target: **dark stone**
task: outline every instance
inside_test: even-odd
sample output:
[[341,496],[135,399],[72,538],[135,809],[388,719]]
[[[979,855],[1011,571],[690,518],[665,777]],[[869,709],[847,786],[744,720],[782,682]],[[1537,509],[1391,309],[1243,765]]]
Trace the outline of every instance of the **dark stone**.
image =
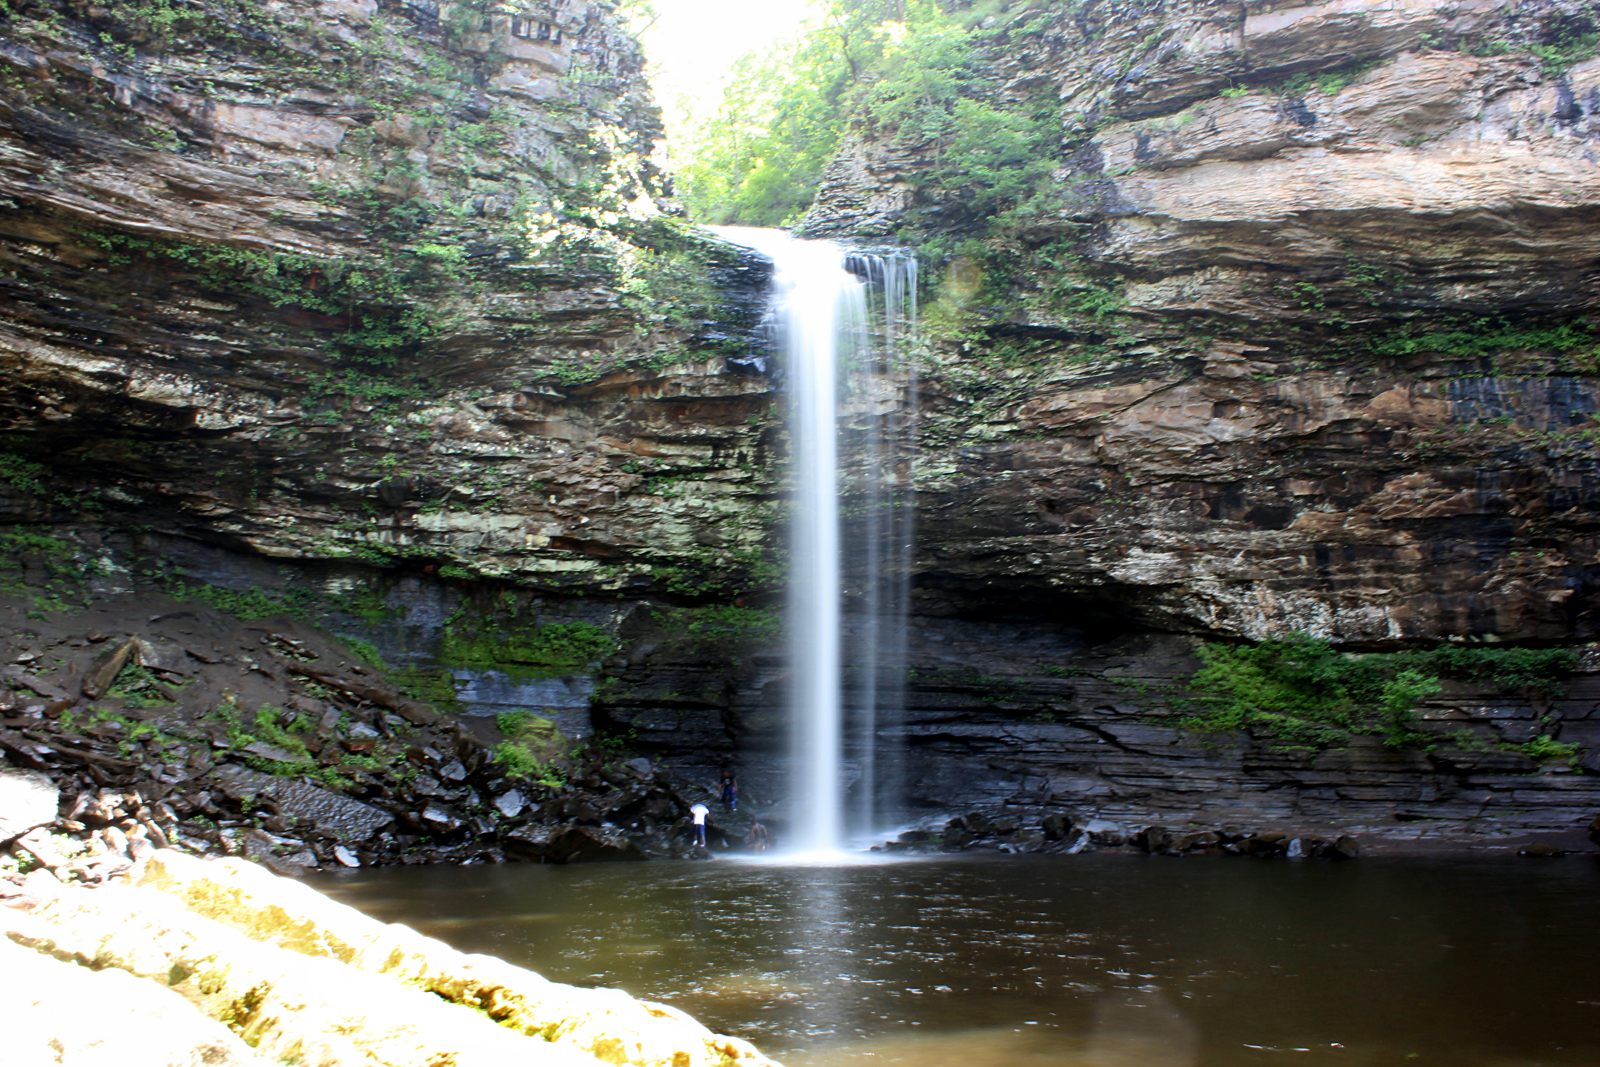
[[1167,829],[1157,826],[1152,826],[1144,829],[1134,836],[1133,842],[1145,851],[1151,853],[1157,853],[1171,851],[1173,844],[1172,834]]
[[1209,850],[1217,849],[1222,843],[1222,836],[1214,831],[1204,831],[1196,833],[1185,834],[1173,840],[1171,846],[1175,851],[1182,852]]
[[424,824],[436,832],[451,834],[461,830],[465,824],[461,814],[446,805],[430,803],[421,811],[421,819]]
[[326,835],[348,841],[363,841],[395,821],[391,814],[373,806],[296,779],[279,778],[235,765],[226,765],[215,772],[213,780],[218,789],[235,801],[270,800],[280,814],[292,817]]
[[567,826],[552,829],[544,827],[523,827],[508,833],[502,840],[502,846],[508,859],[517,861],[558,863],[637,860],[649,858],[640,846],[623,835],[590,827]]
[[974,834],[962,827],[955,824],[946,828],[942,836],[941,847],[946,851],[960,851],[970,846],[975,839]]

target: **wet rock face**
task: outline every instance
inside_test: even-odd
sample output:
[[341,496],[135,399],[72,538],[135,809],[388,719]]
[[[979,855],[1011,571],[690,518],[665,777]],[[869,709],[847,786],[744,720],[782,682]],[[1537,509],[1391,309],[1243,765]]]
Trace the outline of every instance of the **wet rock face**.
[[[1392,749],[1375,737],[1358,737],[1322,751],[1295,751],[1246,734],[1205,735],[1184,723],[1202,707],[1186,683],[1197,664],[1186,638],[1114,631],[1104,622],[1082,626],[1024,621],[928,620],[912,632],[912,674],[904,717],[892,730],[905,746],[900,775],[913,812],[972,812],[1014,825],[1017,834],[979,834],[985,847],[1068,848],[1077,836],[1066,827],[1104,823],[1093,845],[1119,846],[1150,825],[1167,828],[1175,840],[1194,833],[1225,830],[1234,845],[1245,835],[1275,831],[1333,839],[1348,832],[1375,848],[1449,846],[1503,848],[1543,835],[1580,848],[1594,809],[1600,809],[1600,678],[1592,655],[1554,699],[1506,691],[1492,684],[1454,678],[1417,706],[1418,728],[1427,740]],[[1579,746],[1578,761],[1536,759],[1517,746],[1548,730]],[[979,820],[968,818],[958,830],[972,834]]]

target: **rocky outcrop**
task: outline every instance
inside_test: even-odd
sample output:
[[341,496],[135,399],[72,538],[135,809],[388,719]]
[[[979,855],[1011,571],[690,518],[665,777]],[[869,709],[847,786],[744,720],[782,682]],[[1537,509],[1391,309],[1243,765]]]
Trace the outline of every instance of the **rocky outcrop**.
[[[540,782],[503,774],[491,758],[497,711],[545,714],[581,742],[597,661],[527,678],[440,654],[450,619],[488,620],[515,603],[522,625],[581,625],[602,636],[657,598],[690,603],[756,593],[774,584],[774,385],[754,336],[763,310],[766,265],[674,219],[650,158],[659,122],[639,74],[640,54],[605,5],[572,0],[526,6],[374,0],[257,7],[210,0],[159,12],[147,5],[15,2],[0,12],[0,286],[0,516],[5,528],[6,669],[21,673],[0,705],[8,758],[53,774],[67,799],[87,795],[105,818],[68,818],[97,834],[146,817],[163,832],[286,867],[431,859],[629,857],[672,851],[681,798],[650,764],[629,772],[613,751],[550,761]],[[426,673],[420,700],[321,632],[277,616],[287,608],[302,620],[373,639],[390,662]],[[253,718],[302,724],[309,751],[268,738]],[[107,690],[129,664],[155,687],[131,700]]]
[[[1577,845],[1596,799],[1587,774],[1509,751],[1547,727],[1594,757],[1592,675],[1580,675],[1555,705],[1489,686],[1451,683],[1422,712],[1443,733],[1466,727],[1487,747],[1396,753],[1374,742],[1316,756],[1276,753],[1264,739],[1218,746],[1182,730],[1194,636],[1257,639],[1303,630],[1355,648],[1390,649],[1440,642],[1583,643],[1597,636],[1596,420],[1600,405],[1594,235],[1600,215],[1600,73],[1593,6],[1561,2],[1160,4],[1094,0],[1057,11],[991,15],[972,38],[992,103],[1024,115],[1050,100],[1058,168],[1027,204],[993,220],[963,211],[968,192],[933,181],[942,146],[861,124],[830,171],[806,226],[816,232],[959,246],[926,310],[918,484],[917,634],[906,730],[916,791],[928,802],[1031,817],[1054,802],[1132,833],[1146,821],[1193,828],[1355,829],[1393,842],[1557,832]],[[1034,642],[1052,651],[1026,670]]]
[[[51,1012],[62,992],[82,1008],[75,986],[64,986],[63,969],[120,976],[97,986],[157,1006],[168,1029],[161,1042],[176,1056],[191,1045],[198,1062],[365,1062],[395,1066],[442,1062],[491,1065],[533,1059],[554,1064],[622,1064],[637,1067],[721,1067],[772,1063],[740,1039],[713,1034],[681,1012],[610,990],[567,987],[490,957],[465,955],[401,926],[380,922],[240,861],[204,861],[163,849],[142,863],[131,883],[93,891],[38,882],[28,910],[4,913],[7,980],[29,980],[28,996]],[[76,1062],[94,1046],[73,1026],[54,1038],[29,1026],[17,1034],[26,1063],[55,1049],[51,1062]]]
[[924,404],[926,443],[919,464],[922,586],[931,599],[971,604],[1000,597],[1087,599],[1151,625],[1251,637],[1300,628],[1348,642],[1455,640],[1582,641],[1595,635],[1595,300],[1599,72],[1592,10],[1564,3],[1145,4],[1106,1],[1041,18],[1031,11],[976,38],[1000,99],[1059,96],[1060,165],[1051,184],[1002,231],[959,218],[960,190],[931,187],[915,165],[941,149],[855,139],[807,222],[821,232],[974,233],[993,250],[951,263],[937,309],[966,316],[958,344],[934,338]]
[[639,76],[640,55],[604,6],[567,0],[514,15],[484,1],[295,4],[256,12],[218,0],[158,18],[133,5],[19,3],[8,8],[0,101],[0,246],[9,298],[0,330],[0,418],[9,469],[49,471],[8,485],[8,515],[62,521],[94,508],[156,529],[280,558],[322,559],[505,576],[552,589],[650,588],[655,567],[698,567],[760,553],[769,488],[771,386],[744,343],[760,314],[763,267],[663,214],[659,179],[648,161],[659,125]]
[[389,668],[279,604],[262,618],[244,619],[197,599],[180,600],[126,574],[98,579],[77,593],[92,606],[28,616],[25,603],[0,602],[0,655],[10,688],[0,695],[0,868],[43,864],[90,884],[116,879],[153,848],[179,844],[194,851],[251,858],[285,874],[320,868],[431,862],[564,862],[688,854],[688,797],[658,764],[562,733],[547,719],[549,745],[523,753],[493,715],[464,715],[450,698],[449,672]]
[[[1450,680],[1416,709],[1427,742],[1394,749],[1369,736],[1320,751],[1295,750],[1264,736],[1205,734],[1186,721],[1203,706],[1186,684],[1193,667],[1190,641],[1180,637],[1133,633],[1110,639],[1096,631],[1026,622],[925,622],[913,649],[916,668],[900,733],[906,747],[903,772],[910,797],[924,810],[985,813],[1036,833],[1055,814],[1082,826],[1099,821],[1109,835],[1129,839],[1152,824],[1178,835],[1212,830],[1335,839],[1349,833],[1370,850],[1466,846],[1507,850],[1539,839],[1586,850],[1582,830],[1600,804],[1600,682],[1592,655],[1559,696],[1547,699],[1471,680]],[[1580,749],[1575,759],[1530,755],[1524,744],[1552,728]]]

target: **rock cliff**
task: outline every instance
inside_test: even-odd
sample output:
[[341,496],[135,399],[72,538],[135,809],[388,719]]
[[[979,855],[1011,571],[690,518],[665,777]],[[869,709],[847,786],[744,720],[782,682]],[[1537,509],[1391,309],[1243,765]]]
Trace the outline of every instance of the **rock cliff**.
[[771,494],[760,473],[770,386],[762,375],[729,372],[759,309],[760,269],[664,215],[652,154],[658,120],[639,76],[639,51],[603,6],[579,2],[527,5],[526,17],[489,2],[312,2],[259,5],[220,1],[183,8],[122,3],[10,4],[0,111],[0,199],[8,306],[0,342],[7,384],[1,409],[14,490],[31,465],[48,467],[50,491],[12,500],[14,518],[50,518],[90,508],[170,534],[231,543],[268,556],[455,568],[557,588],[580,577],[586,590],[648,577],[654,564],[760,548],[763,525],[744,518]]
[[[174,803],[167,826],[229,835],[264,817],[288,837],[254,852],[331,863],[337,839],[363,862],[467,855],[497,836],[483,820],[521,826],[513,854],[534,859],[611,851],[596,827],[613,813],[598,782],[587,801],[559,797],[540,826],[541,801],[588,774],[557,745],[504,811],[464,775],[507,773],[492,757],[498,712],[549,717],[575,739],[589,735],[587,704],[611,632],[656,596],[679,606],[762,591],[773,583],[775,391],[757,343],[767,267],[675,218],[652,160],[659,120],[640,76],[641,55],[606,3],[350,0],[170,4],[86,2],[4,4],[0,40],[0,517],[5,521],[5,662],[25,674],[1,699],[10,757],[61,776],[64,789],[111,787]],[[141,743],[218,725],[217,708],[315,721],[322,754],[361,762],[419,724],[383,718],[419,697],[470,717],[411,748],[432,751],[420,785],[345,778],[314,805],[393,803],[366,832],[344,833],[248,777],[296,753],[222,755]],[[396,666],[448,664],[461,672],[355,694],[288,669],[367,670],[347,648],[297,643],[294,616],[372,639]],[[268,618],[291,643],[273,650],[233,647],[238,618]],[[88,681],[109,649],[159,647],[172,653],[126,656],[100,685]],[[125,682],[146,675],[158,688],[127,699]]]
[[[1389,831],[1422,794],[1457,829],[1474,822],[1470,810],[1447,816],[1439,772],[1378,751],[1371,768],[1344,764],[1316,786],[1257,749],[1214,760],[1180,742],[1157,694],[1106,696],[1104,680],[1186,677],[1182,644],[1163,637],[1131,657],[1119,634],[1261,638],[1301,629],[1361,649],[1446,641],[1575,644],[1596,636],[1599,337],[1595,329],[1596,220],[1600,220],[1600,26],[1591,5],[1555,2],[1088,3],[1010,6],[974,33],[991,97],[1018,112],[1041,107],[1057,166],[1029,203],[997,222],[964,211],[970,192],[937,183],[942,146],[859,124],[806,221],[810,231],[955,247],[927,313],[915,583],[921,612],[969,620],[959,637],[945,621],[923,627],[931,639],[971,648],[969,667],[995,684],[919,685],[910,713],[915,738],[1025,779],[1074,781],[1085,808],[1168,805],[1181,823],[1203,810],[1283,813],[1262,790],[1309,815],[1358,812],[1369,798]],[[1039,674],[1006,677],[1020,632],[1056,645],[1053,668],[1096,681],[1049,699]],[[1456,695],[1447,717],[1470,722],[1550,715],[1508,691]],[[1592,753],[1595,703],[1588,694],[1544,720]],[[1491,806],[1526,794],[1527,777],[1487,789],[1445,784]],[[1594,788],[1562,777],[1558,789],[1594,807]],[[924,644],[923,667],[949,675],[949,655]],[[928,796],[963,790],[960,775],[936,775]],[[992,711],[1013,701],[1034,709],[1025,724]],[[982,618],[1022,627],[993,645]],[[1554,804],[1553,821],[1575,827],[1577,812]],[[1101,755],[1061,756],[1082,741]]]
[[[1125,823],[1351,828],[1398,840],[1566,833],[1600,810],[1593,656],[1555,696],[1458,677],[1419,705],[1433,732],[1465,731],[1451,747],[1285,754],[1260,737],[1202,738],[1183,723],[1197,643],[1309,631],[1351,649],[1417,649],[1445,642],[1576,647],[1594,639],[1600,559],[1596,330],[1600,73],[1593,6],[1571,0],[1087,1],[999,6],[974,38],[991,102],[1042,117],[1050,179],[1001,221],[973,214],[970,189],[938,184],[941,145],[856,129],[807,222],[814,232],[935,247],[917,381],[916,530],[906,781],[922,807],[1100,815]],[[753,795],[771,794],[785,683],[772,605],[781,572],[779,387],[758,337],[766,268],[677,221],[648,157],[656,120],[638,79],[638,54],[601,3],[502,5],[391,0],[165,5],[11,0],[0,50],[0,432],[0,504],[22,572],[7,579],[20,611],[56,612],[77,593],[39,586],[63,558],[107,569],[125,593],[202,583],[299,607],[404,665],[447,665],[471,712],[533,707],[581,734],[653,754],[700,783],[735,758]]]

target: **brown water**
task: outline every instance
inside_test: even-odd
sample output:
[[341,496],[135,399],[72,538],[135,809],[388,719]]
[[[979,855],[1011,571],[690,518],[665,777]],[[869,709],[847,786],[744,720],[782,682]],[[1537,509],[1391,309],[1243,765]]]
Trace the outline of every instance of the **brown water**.
[[1196,1067],[1243,1065],[1600,1065],[1600,863],[1583,857],[1555,861],[1288,863],[1224,857],[1175,859],[1098,855],[1067,858],[959,858],[847,867],[789,867],[731,862],[416,869],[325,875],[317,886],[379,917],[403,922],[464,949],[493,953],[565,982],[613,986],[683,1008],[718,1030],[744,1036],[791,1067],[915,1064],[919,1067]]

